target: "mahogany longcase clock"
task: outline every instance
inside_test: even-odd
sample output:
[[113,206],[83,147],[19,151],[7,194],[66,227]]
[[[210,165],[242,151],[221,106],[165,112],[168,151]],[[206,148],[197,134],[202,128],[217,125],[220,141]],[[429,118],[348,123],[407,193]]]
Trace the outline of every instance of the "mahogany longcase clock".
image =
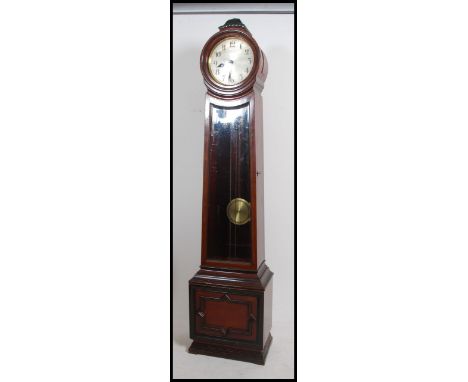
[[191,353],[210,355],[264,364],[272,339],[270,332],[272,324],[272,274],[265,262],[263,183],[262,90],[267,74],[267,62],[266,57],[244,24],[238,19],[230,19],[206,43],[201,53],[200,64],[206,89],[203,194],[201,268],[189,282],[190,306],[190,336],[194,341],[189,349]]

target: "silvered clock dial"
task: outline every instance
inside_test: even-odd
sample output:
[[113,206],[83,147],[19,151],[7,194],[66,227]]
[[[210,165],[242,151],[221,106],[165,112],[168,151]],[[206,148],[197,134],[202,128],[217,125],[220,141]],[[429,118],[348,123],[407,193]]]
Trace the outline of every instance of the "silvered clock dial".
[[254,62],[254,57],[252,48],[246,40],[234,37],[230,37],[222,40],[214,46],[209,56],[208,63],[209,71],[215,80],[224,85],[234,85],[238,84],[246,78],[251,72]]

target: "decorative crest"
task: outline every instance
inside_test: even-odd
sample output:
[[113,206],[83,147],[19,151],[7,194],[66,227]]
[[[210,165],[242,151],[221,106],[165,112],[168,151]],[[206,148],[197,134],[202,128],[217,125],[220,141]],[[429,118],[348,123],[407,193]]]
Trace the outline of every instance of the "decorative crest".
[[225,24],[219,27],[220,30],[231,27],[239,27],[243,28],[247,31],[248,31],[247,27],[243,24],[241,20],[237,18],[235,18],[227,20]]

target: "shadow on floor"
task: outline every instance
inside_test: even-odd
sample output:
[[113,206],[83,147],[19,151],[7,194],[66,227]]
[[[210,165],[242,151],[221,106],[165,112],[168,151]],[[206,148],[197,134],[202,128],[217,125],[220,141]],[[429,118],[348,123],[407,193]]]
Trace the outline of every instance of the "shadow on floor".
[[192,341],[189,336],[189,334],[184,331],[182,332],[174,333],[173,338],[176,343],[184,347],[186,352],[187,352],[190,345],[191,345]]

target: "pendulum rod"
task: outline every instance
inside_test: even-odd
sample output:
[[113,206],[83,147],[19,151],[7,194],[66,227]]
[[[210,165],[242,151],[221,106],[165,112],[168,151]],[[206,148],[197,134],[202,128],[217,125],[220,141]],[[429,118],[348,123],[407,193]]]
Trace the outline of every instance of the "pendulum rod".
[[[239,170],[240,170],[239,166],[240,144],[240,126],[238,118],[235,119],[236,135],[237,142],[236,145],[236,176],[235,174],[236,180],[236,189],[235,196],[237,199],[240,195],[239,194]],[[236,224],[234,228],[235,232],[235,257],[237,257],[237,226]]]
[[[229,123],[228,122],[226,127],[230,128],[229,129],[229,180],[229,201],[232,200],[232,153],[232,129]],[[228,244],[229,252],[229,260],[231,257],[231,252],[232,240],[231,236],[232,228],[232,224],[229,224],[229,246]]]

